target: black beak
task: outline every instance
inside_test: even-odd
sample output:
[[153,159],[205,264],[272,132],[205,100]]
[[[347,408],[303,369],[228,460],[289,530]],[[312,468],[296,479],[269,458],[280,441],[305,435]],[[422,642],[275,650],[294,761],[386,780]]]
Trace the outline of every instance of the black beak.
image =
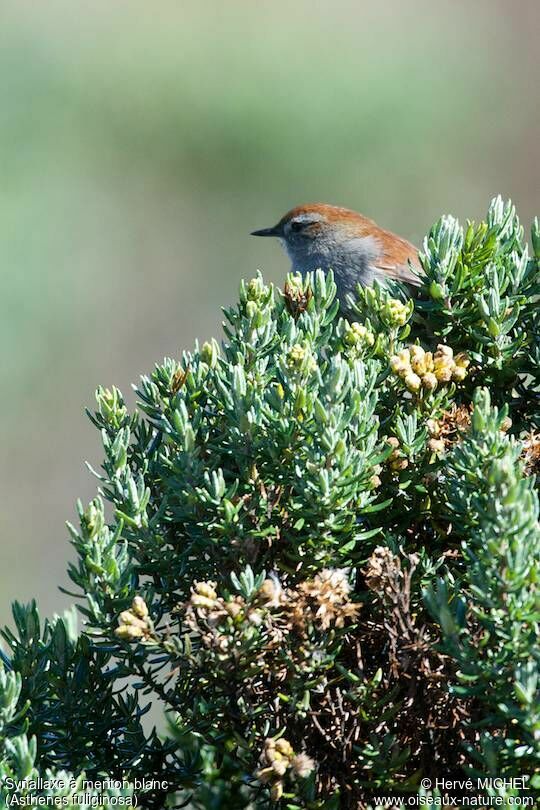
[[281,231],[278,225],[271,227],[258,230],[251,232],[251,235],[255,236],[268,237],[276,237],[281,235]]

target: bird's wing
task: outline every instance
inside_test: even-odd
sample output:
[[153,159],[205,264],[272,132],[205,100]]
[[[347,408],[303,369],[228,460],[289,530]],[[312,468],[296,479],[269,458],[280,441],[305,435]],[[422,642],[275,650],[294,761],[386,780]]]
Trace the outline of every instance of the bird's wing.
[[422,282],[421,278],[422,270],[418,263],[413,264],[413,268],[408,264],[389,264],[378,261],[374,265],[377,271],[390,278],[416,286],[420,286]]
[[380,254],[373,262],[374,268],[383,275],[418,287],[421,283],[421,278],[423,271],[418,258],[418,251],[410,242],[383,230],[377,237],[381,250]]

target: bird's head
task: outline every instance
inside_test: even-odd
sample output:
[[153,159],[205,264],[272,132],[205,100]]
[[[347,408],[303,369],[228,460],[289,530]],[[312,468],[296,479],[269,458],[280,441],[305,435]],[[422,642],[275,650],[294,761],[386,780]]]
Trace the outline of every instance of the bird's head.
[[372,220],[350,209],[317,203],[297,206],[286,213],[275,226],[254,231],[252,235],[278,238],[291,258],[293,269],[302,273],[320,268],[333,270],[336,278],[341,277],[342,285],[345,275],[349,287],[355,287],[357,282],[371,284],[374,276],[390,277],[414,285],[419,285],[418,275],[419,267],[417,250],[411,243],[392,233],[381,228]]
[[286,213],[277,224],[271,227],[253,231],[251,235],[258,236],[278,237],[289,251],[295,253],[303,248],[307,249],[315,244],[321,244],[329,240],[335,241],[360,237],[365,234],[367,225],[370,221],[361,215],[348,209],[324,204],[315,203],[297,206]]

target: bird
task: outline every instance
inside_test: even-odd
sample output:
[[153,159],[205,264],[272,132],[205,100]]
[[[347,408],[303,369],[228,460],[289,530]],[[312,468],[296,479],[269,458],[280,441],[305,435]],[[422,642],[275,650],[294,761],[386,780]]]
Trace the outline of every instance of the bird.
[[341,307],[345,314],[350,311],[351,299],[356,297],[357,285],[372,286],[375,280],[393,279],[407,284],[411,293],[421,285],[422,268],[419,261],[417,248],[409,241],[381,227],[368,217],[347,208],[319,203],[297,205],[287,212],[275,226],[252,231],[251,235],[262,237],[275,237],[279,239],[291,259],[293,273],[305,274],[314,270],[333,271]]

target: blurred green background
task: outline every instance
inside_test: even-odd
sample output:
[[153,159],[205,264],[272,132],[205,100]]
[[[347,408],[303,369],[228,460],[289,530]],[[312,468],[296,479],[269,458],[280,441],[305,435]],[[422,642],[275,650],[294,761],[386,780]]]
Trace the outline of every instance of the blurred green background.
[[288,266],[277,245],[249,238],[249,230],[271,224],[287,209],[298,202],[324,201],[353,207],[418,242],[441,212],[480,217],[495,193],[513,197],[526,224],[539,209],[539,2],[401,0],[309,2],[91,2],[0,2],[0,209],[2,390],[0,427],[2,508],[1,513],[0,622],[8,621],[10,600],[37,597],[45,614],[61,608],[68,602],[58,591],[70,553],[64,521],[74,517],[75,497],[92,498],[96,484],[82,462],[100,463],[99,437],[82,412],[98,384],[117,384],[133,402],[129,386],[154,363],[220,331],[220,306],[234,302],[239,279],[261,268],[266,277],[280,283]]

